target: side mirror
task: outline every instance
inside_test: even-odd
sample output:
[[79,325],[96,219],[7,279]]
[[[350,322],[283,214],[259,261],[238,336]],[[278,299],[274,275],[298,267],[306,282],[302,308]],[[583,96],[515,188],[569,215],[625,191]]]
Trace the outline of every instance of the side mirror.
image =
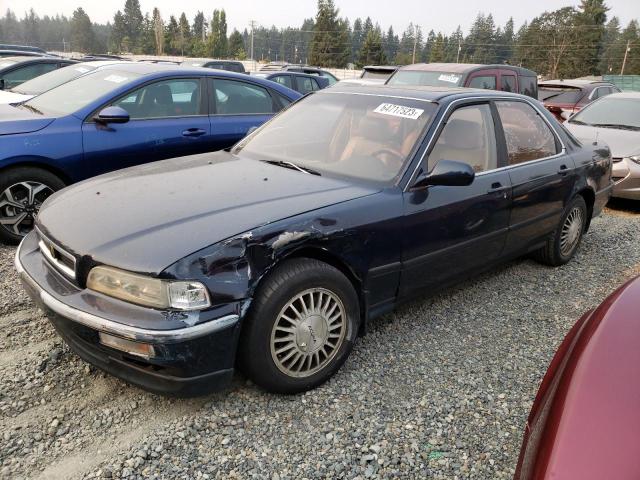
[[475,171],[467,163],[449,160],[440,160],[429,174],[420,175],[414,183],[411,189],[423,188],[430,186],[440,185],[445,186],[467,186],[471,184],[475,177]]
[[97,123],[105,124],[105,125],[110,123],[121,124],[129,122],[130,116],[128,112],[121,107],[113,106],[109,106],[100,111],[97,115],[92,118]]

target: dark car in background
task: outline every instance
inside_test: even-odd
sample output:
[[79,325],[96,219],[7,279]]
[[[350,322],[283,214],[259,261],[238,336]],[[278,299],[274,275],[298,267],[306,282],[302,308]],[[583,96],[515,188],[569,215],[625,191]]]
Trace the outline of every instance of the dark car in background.
[[304,95],[314,91],[320,90],[329,86],[329,82],[326,78],[315,75],[311,75],[292,71],[286,71],[273,73],[259,72],[252,75],[264,78],[278,83],[296,91]]
[[594,100],[610,94],[620,92],[620,89],[608,82],[585,80],[550,80],[548,81],[540,82],[538,86],[538,98],[551,113],[561,122],[567,119],[573,114],[579,111]]
[[212,59],[189,59],[181,63],[181,65],[189,67],[200,67],[216,69],[229,71],[239,73],[247,73],[242,62],[240,61]]
[[26,81],[52,71],[78,62],[74,60],[53,57],[48,57],[37,56],[33,57],[27,56],[18,56],[14,57],[0,58],[0,90],[2,90],[14,88]]
[[285,62],[272,62],[265,65],[258,71],[262,73],[266,72],[287,71],[303,73],[322,77],[328,79],[329,85],[333,85],[339,81],[334,75],[327,71],[320,68],[306,65],[283,63]]
[[638,454],[640,423],[640,377],[638,373],[640,362],[640,324],[637,313],[640,309],[640,278],[635,278],[621,286],[593,310],[584,314],[571,329],[559,347],[542,381],[526,424],[523,443],[514,480],[540,480],[565,479],[598,480],[606,479],[633,480],[640,478],[640,461]]
[[538,99],[537,73],[524,68],[501,64],[495,65],[444,63],[421,63],[401,67],[385,82],[390,85],[407,86],[413,85],[450,87],[454,86],[495,90],[518,93]]
[[0,50],[6,50],[26,52],[31,53],[35,53],[43,55],[47,55],[47,52],[41,48],[32,46],[21,45],[11,44],[0,44]]
[[0,240],[15,243],[32,228],[35,217],[44,199],[64,186],[108,171],[177,156],[220,150],[230,147],[243,138],[250,129],[261,125],[288,104],[300,98],[300,94],[273,82],[225,71],[151,64],[142,62],[120,62],[90,72],[22,103],[0,106]]
[[598,215],[609,199],[611,160],[608,148],[577,143],[536,100],[524,96],[483,90],[343,86],[338,85],[306,96],[245,138],[230,151],[178,158],[108,174],[56,193],[42,206],[35,230],[25,238],[16,254],[16,266],[27,291],[45,310],[67,344],[83,359],[118,377],[155,392],[188,395],[223,387],[239,367],[257,384],[274,392],[295,393],[319,386],[340,368],[366,324],[413,296],[432,293],[504,261],[529,253],[548,265],[561,265],[572,259],[593,216]]

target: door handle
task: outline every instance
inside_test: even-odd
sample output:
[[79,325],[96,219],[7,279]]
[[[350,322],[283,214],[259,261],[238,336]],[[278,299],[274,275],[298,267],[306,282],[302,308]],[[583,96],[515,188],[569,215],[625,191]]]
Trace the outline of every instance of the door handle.
[[557,173],[561,175],[566,175],[569,171],[568,167],[565,165],[561,165]]
[[487,193],[490,194],[506,191],[511,187],[505,186],[507,187],[503,186],[500,182],[493,182],[491,186]]
[[206,134],[206,131],[202,129],[196,128],[190,128],[182,132],[182,136],[189,137],[198,137],[203,135]]

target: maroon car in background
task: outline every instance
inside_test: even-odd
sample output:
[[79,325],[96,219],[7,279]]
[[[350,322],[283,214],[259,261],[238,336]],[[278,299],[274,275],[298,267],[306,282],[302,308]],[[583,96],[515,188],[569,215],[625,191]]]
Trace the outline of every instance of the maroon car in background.
[[635,480],[640,479],[640,316],[640,276],[619,288],[594,310],[586,313],[572,328],[557,351],[542,382],[526,425],[523,444],[514,480]]
[[577,112],[585,106],[595,100],[610,94],[620,92],[620,89],[611,83],[602,81],[580,80],[551,80],[538,83],[538,99],[543,102],[545,107],[561,122],[567,120],[572,114]]
[[520,67],[504,64],[487,65],[479,64],[444,63],[418,63],[398,68],[389,78],[386,83],[390,85],[407,86],[433,86],[450,87],[454,86],[504,91],[523,94],[538,99],[538,89],[537,74],[530,70]]

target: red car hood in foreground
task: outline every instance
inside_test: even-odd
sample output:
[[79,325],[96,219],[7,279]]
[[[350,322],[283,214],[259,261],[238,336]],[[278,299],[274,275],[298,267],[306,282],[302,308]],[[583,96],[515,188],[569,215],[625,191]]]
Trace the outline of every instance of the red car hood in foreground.
[[542,382],[527,423],[520,457],[514,478],[518,480],[601,480],[605,479],[628,480],[640,480],[640,277],[628,282],[608,297],[597,309],[584,315],[571,330],[559,348]]

